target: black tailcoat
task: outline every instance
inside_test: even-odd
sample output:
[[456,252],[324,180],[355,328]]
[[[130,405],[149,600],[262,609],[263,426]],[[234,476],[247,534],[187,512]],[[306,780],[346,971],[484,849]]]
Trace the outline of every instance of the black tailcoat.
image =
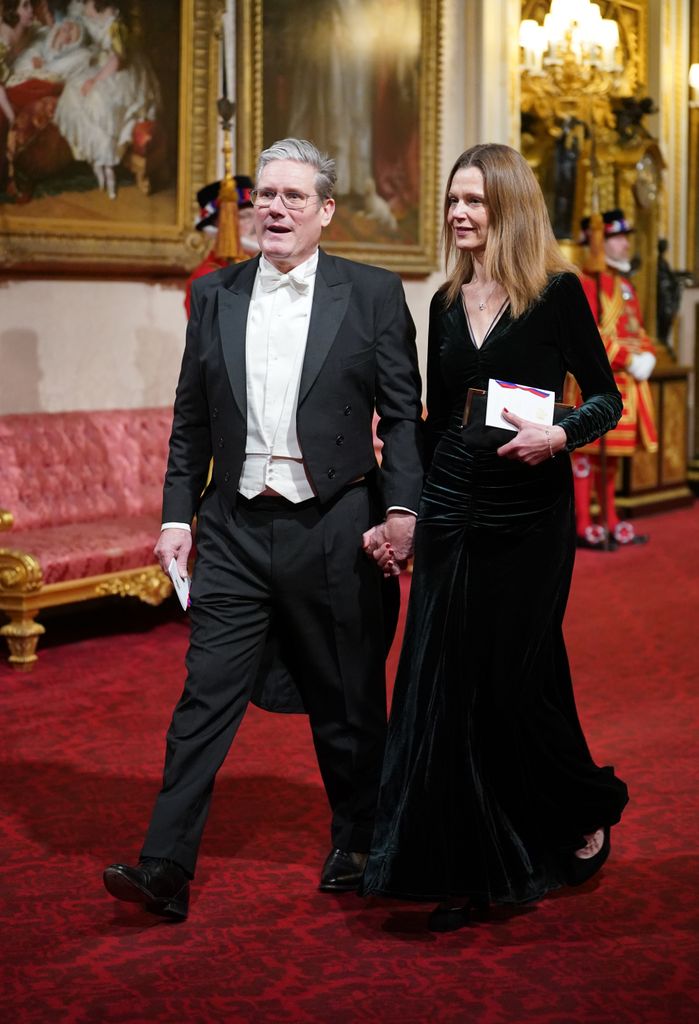
[[[331,256],[320,251],[298,402],[297,431],[307,470],[320,503],[328,503],[353,481],[364,475],[374,491],[378,521],[390,505],[416,510],[422,484],[420,381],[415,344],[415,332],[399,277],[388,271]],[[207,489],[217,488],[225,506],[234,507],[245,454],[247,417],[245,348],[248,313],[259,257],[202,277],[193,285],[191,314],[176,400],[163,502],[163,521],[191,522],[197,512],[213,458],[212,476]],[[271,710],[294,711],[304,710],[299,695],[280,661],[271,636],[254,702]],[[378,414],[377,434],[383,443],[381,465],[377,465],[373,442],[373,412]]]

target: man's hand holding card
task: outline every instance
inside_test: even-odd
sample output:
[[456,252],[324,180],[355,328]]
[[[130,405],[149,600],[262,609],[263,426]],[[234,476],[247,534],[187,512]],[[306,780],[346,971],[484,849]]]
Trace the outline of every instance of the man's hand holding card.
[[189,594],[190,582],[189,577],[181,578],[176,562],[174,558],[170,562],[168,568],[168,573],[171,579],[180,604],[185,612],[191,604]]

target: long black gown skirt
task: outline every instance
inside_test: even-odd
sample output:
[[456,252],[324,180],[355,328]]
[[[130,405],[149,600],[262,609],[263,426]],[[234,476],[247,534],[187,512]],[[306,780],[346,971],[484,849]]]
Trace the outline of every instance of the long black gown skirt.
[[609,768],[594,764],[577,716],[562,628],[574,561],[574,515],[570,461],[566,454],[533,467],[498,457],[493,449],[466,448],[459,427],[452,427],[440,442],[422,498],[416,530],[414,570],[404,640],[394,692],[376,828],[361,892],[431,900],[476,896],[500,903],[532,900],[561,885],[563,862],[584,844],[583,835],[617,822],[627,799],[626,787]]

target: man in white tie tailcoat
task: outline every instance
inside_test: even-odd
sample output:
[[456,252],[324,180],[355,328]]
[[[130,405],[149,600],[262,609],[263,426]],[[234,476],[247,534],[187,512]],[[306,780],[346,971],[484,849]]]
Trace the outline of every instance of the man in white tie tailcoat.
[[[397,274],[328,255],[319,248],[321,234],[334,215],[335,163],[305,140],[285,139],[261,153],[253,199],[260,256],[195,281],[186,344],[176,398],[163,505],[163,528],[154,552],[165,570],[173,557],[184,577],[192,544],[191,523],[196,516],[196,557],[191,588],[191,633],[185,686],[168,730],[164,775],[138,865],[113,864],[104,873],[105,886],[114,897],[143,904],[147,910],[178,921],[187,917],[190,885],[216,776],[251,699],[273,710],[306,710],[331,811],[331,848],[321,872],[321,891],[350,891],[358,887],[372,832],[386,728],[385,653],[381,570],[362,548],[364,534],[372,530],[370,548],[388,544],[396,569],[408,559],[423,475],[421,452],[421,389],[412,322]],[[374,454],[372,422],[375,409],[383,448],[380,468]],[[281,661],[289,672],[267,671]],[[211,459],[213,474],[205,489]]]

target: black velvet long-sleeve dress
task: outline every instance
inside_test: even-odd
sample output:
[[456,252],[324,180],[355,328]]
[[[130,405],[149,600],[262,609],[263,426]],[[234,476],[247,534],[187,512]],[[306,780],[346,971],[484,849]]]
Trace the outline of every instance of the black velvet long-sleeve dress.
[[[519,902],[537,898],[563,883],[565,860],[584,844],[583,835],[617,822],[627,801],[626,787],[610,767],[598,767],[592,760],[576,711],[562,627],[574,561],[575,533],[570,451],[612,428],[621,414],[621,402],[599,334],[577,276],[568,273],[553,277],[537,305],[515,320],[506,311],[478,349],[471,338],[461,302],[445,310],[439,292],[431,305],[428,366],[428,432],[433,442],[433,455],[418,513],[413,577],[404,641],[395,685],[374,838],[361,892],[433,900],[476,897],[494,902]],[[495,451],[515,434],[485,425],[482,411],[461,428],[468,388],[486,388],[490,377],[554,391],[560,401],[566,372],[574,374],[584,397],[582,406],[559,421],[569,438],[566,451],[534,467],[498,456]]]

